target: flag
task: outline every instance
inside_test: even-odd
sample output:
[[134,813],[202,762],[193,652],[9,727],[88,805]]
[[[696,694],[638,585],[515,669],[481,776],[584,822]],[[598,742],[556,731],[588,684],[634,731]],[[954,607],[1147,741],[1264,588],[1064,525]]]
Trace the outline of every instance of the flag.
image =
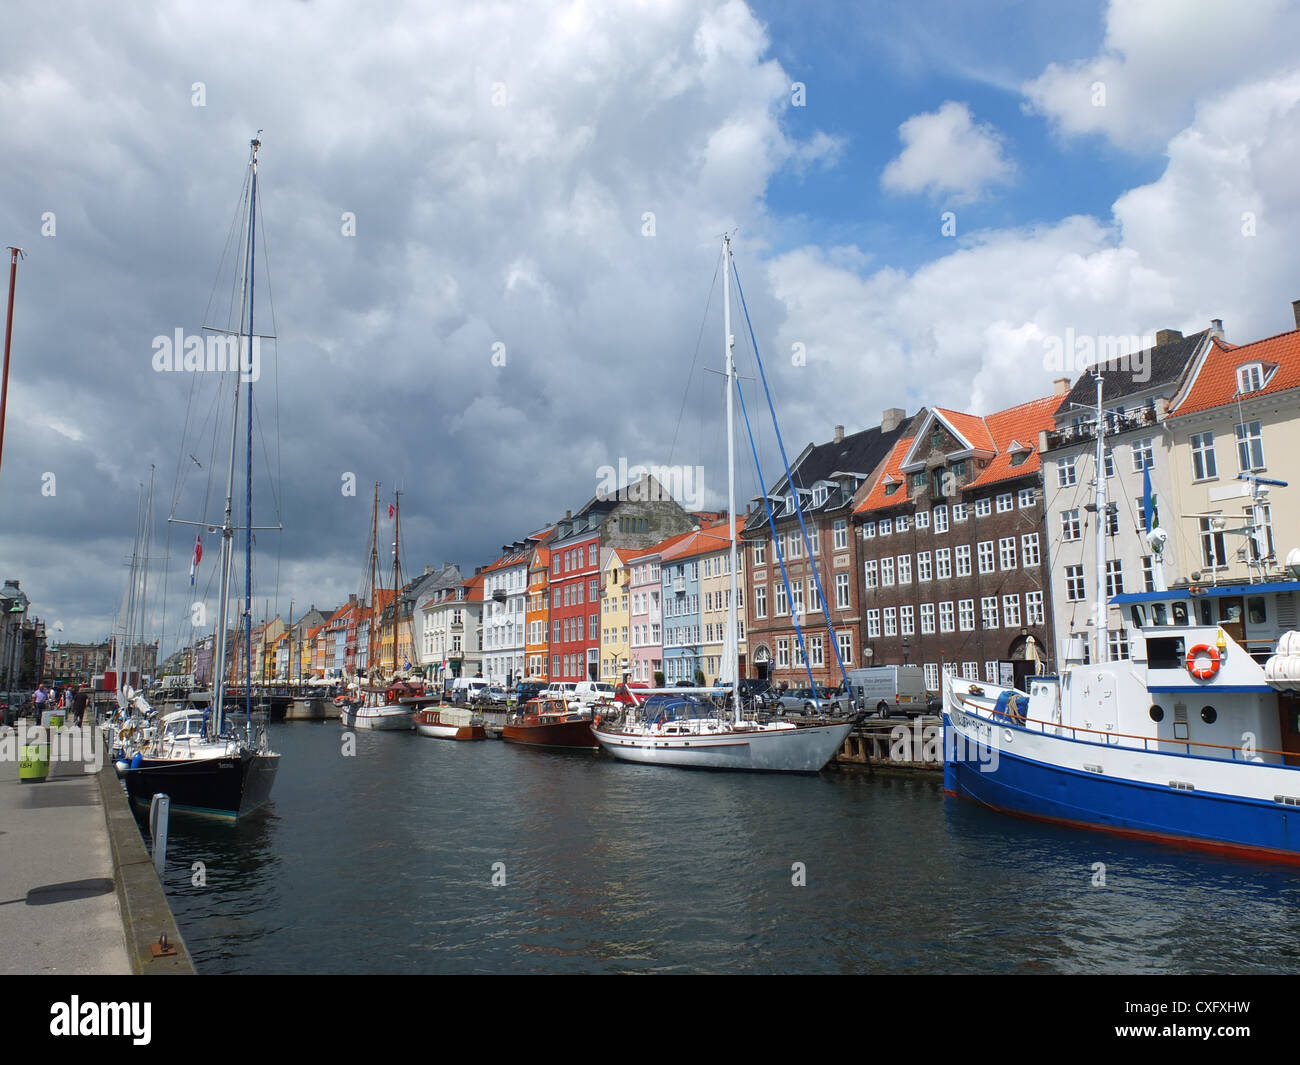
[[201,561],[203,552],[202,551],[201,536],[196,534],[196,540],[190,574],[190,582],[192,586],[195,583],[196,569]]
[[388,508],[388,516],[391,521],[395,515],[395,510],[393,505],[389,503]]
[[1144,466],[1143,473],[1143,514],[1145,531],[1148,533],[1158,525],[1157,500],[1153,495],[1150,477],[1150,466]]

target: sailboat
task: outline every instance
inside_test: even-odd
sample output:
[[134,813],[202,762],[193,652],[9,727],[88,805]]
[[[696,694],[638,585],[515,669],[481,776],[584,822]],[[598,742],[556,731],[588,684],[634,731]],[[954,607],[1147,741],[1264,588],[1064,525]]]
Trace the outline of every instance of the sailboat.
[[378,573],[378,484],[375,485],[369,572],[367,576],[371,602],[368,635],[367,672],[371,683],[358,685],[357,699],[344,703],[340,712],[340,722],[344,727],[376,730],[411,731],[417,706],[414,702],[401,702],[423,694],[423,686],[396,678],[401,619],[400,614],[401,578],[400,555],[400,492],[396,493],[392,510],[394,522],[393,567],[393,635],[392,674],[389,683],[382,683],[382,672],[375,655],[376,632],[384,609],[380,603],[381,590]]
[[[1096,661],[1085,663],[1081,645],[1071,650],[1059,675],[1028,677],[1028,691],[944,675],[945,791],[1008,814],[1196,849],[1300,864],[1300,632],[1290,631],[1300,587],[1300,550],[1287,557],[1287,579],[1266,578],[1257,584],[1187,584],[1165,589],[1158,562],[1167,534],[1151,521],[1148,503],[1146,541],[1156,561],[1154,591],[1115,594],[1109,601],[1128,611],[1129,659],[1108,660],[1105,537],[1097,536]],[[1102,469],[1105,428],[1101,375],[1097,375],[1096,469]],[[1095,477],[1096,514],[1106,513],[1106,477]],[[1286,485],[1241,473],[1258,503],[1260,484]]]
[[722,265],[724,298],[723,351],[726,378],[730,556],[730,600],[724,639],[723,678],[731,708],[730,718],[710,711],[712,705],[693,696],[713,693],[715,689],[648,689],[640,693],[653,696],[648,704],[638,704],[613,718],[594,723],[591,730],[603,749],[617,759],[645,764],[700,768],[819,773],[841,747],[854,725],[854,720],[814,723],[748,720],[743,717],[738,686],[738,607],[733,396],[736,380],[730,305],[731,250],[729,237],[723,236]]
[[[145,750],[137,751],[122,774],[132,802],[148,806],[156,793],[169,795],[172,810],[233,820],[251,813],[269,801],[281,756],[269,748],[264,729],[257,727],[251,705],[251,665],[252,467],[253,375],[240,374],[238,363],[224,372],[234,383],[224,514],[219,530],[222,536],[218,617],[215,638],[212,709],[181,710],[164,717],[157,735]],[[249,702],[242,722],[227,721],[225,665],[233,559],[235,470],[241,420],[241,390],[248,452],[245,510],[244,661],[243,691]],[[254,294],[259,138],[251,141],[245,188],[247,213],[244,236],[237,335],[241,356],[255,350]],[[178,521],[182,524],[209,528],[209,522]]]

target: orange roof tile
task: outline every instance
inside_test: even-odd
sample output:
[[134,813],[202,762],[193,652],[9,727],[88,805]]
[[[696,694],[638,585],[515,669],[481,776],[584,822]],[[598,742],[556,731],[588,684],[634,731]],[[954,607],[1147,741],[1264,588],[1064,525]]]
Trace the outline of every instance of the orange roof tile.
[[[1263,387],[1255,392],[1245,394],[1244,398],[1281,392],[1300,387],[1300,330],[1295,330],[1236,347],[1215,338],[1196,370],[1186,395],[1170,415],[1175,417],[1207,410],[1235,403],[1237,396],[1237,368],[1252,362],[1263,362],[1267,379]],[[1270,374],[1269,366],[1275,367]]]
[[979,450],[994,450],[995,444],[983,419],[978,416],[932,406],[931,411],[944,419],[953,428],[965,438],[972,448]]
[[[714,520],[703,524],[700,529],[684,534],[682,539],[669,548],[661,552],[661,557],[666,560],[674,560],[712,553],[725,549],[730,544],[729,521]],[[744,517],[737,515],[737,536],[738,542],[744,527]]]
[[[1063,399],[1061,395],[1051,395],[988,415],[985,420],[997,454],[967,488],[979,487],[1009,479],[1018,478],[1038,471],[1040,464],[1038,445],[1040,431],[1053,429],[1055,425],[1055,414]],[[1027,459],[1019,465],[1011,466],[1013,454],[1009,449],[1016,442],[1030,450]]]
[[[896,442],[885,463],[884,471],[870,492],[854,511],[855,514],[898,505],[909,501],[908,484],[906,475],[902,473],[900,468],[915,438],[907,435]],[[901,482],[901,489],[888,496],[884,493],[887,483],[892,483],[890,479],[894,482]]]
[[[462,583],[462,587],[466,589],[466,601],[481,601],[484,582],[484,575],[481,573],[473,576]],[[475,596],[476,591],[479,594]]]

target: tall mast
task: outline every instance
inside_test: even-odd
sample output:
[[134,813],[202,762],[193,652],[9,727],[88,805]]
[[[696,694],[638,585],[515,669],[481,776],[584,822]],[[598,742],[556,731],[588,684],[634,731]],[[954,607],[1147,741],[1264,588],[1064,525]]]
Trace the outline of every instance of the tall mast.
[[394,609],[393,674],[397,673],[398,640],[400,623],[399,599],[401,587],[400,552],[400,491],[395,491],[394,514],[395,527],[393,549],[394,555],[393,562],[394,596],[393,605]]
[[[151,476],[148,501],[145,512],[144,541],[144,553],[142,558],[140,623],[140,638],[142,645],[146,639],[147,625],[147,586],[149,559],[151,550],[152,504],[154,489],[155,467],[151,463]],[[142,649],[140,667],[143,681],[143,651]]]
[[730,254],[729,237],[723,236],[724,310],[724,362],[726,370],[728,475],[728,497],[730,552],[730,599],[728,609],[728,624],[724,646],[726,661],[724,679],[731,679],[733,710],[736,722],[741,721],[741,705],[739,695],[737,592],[737,559],[733,409],[734,403],[733,391],[735,375],[729,292],[730,288]]
[[379,589],[377,551],[377,509],[380,484],[376,482],[374,490],[374,497],[372,513],[371,561],[371,570],[370,623],[368,627],[367,665],[366,670],[367,676],[372,675],[376,667],[374,652],[375,640],[375,631],[380,619],[377,605]]
[[1108,658],[1108,625],[1106,587],[1106,554],[1105,541],[1107,494],[1104,461],[1104,445],[1105,429],[1103,403],[1103,377],[1099,370],[1094,370],[1097,393],[1097,417],[1095,469],[1096,490],[1095,495],[1096,517],[1095,540],[1095,555],[1097,572],[1096,589],[1096,614],[1097,662],[1105,662]]
[[[212,731],[214,736],[220,734],[224,709],[227,630],[229,615],[230,582],[233,557],[233,498],[240,401],[239,374],[237,364],[234,384],[231,434],[228,458],[225,505],[221,530],[222,538],[219,610],[214,651],[214,677],[218,678],[214,689]],[[257,152],[261,142],[254,138],[250,143],[250,193],[248,219],[249,238],[247,248],[251,259],[251,235],[255,221],[254,200],[256,185]],[[248,258],[245,263],[241,301],[241,341],[247,305],[249,279]]]
[[[253,445],[253,375],[250,371],[246,385],[246,487],[244,637],[245,663],[244,680],[246,723],[247,734],[251,740],[252,713],[252,686],[251,591],[252,581],[251,568],[253,527],[252,523]],[[255,138],[252,142],[251,181],[248,240],[248,266],[246,274],[248,329],[248,347],[246,361],[242,349],[240,365],[252,367],[252,349],[255,342],[254,308],[255,298],[255,232],[257,177],[257,152],[261,142]]]

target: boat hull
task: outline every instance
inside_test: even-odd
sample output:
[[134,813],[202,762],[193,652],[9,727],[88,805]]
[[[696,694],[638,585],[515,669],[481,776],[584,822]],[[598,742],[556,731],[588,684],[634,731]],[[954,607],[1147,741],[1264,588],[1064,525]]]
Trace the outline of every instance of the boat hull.
[[1205,850],[1300,863],[1300,769],[1160,751],[1139,750],[1048,735],[1008,722],[995,722],[993,730],[970,714],[959,714],[957,722],[945,712],[945,791],[999,811],[1032,819]]
[[593,734],[590,719],[581,718],[571,721],[560,721],[534,724],[530,723],[506,724],[502,730],[502,738],[507,741],[527,745],[556,748],[596,750],[600,746]]
[[664,765],[677,767],[769,772],[817,773],[836,755],[853,727],[853,722],[839,722],[823,725],[802,725],[776,730],[740,730],[699,734],[669,735],[597,728],[593,734],[607,753],[620,760],[642,764]]
[[160,793],[169,796],[171,811],[230,820],[247,816],[266,804],[270,797],[280,762],[279,753],[246,751],[239,754],[209,758],[170,760],[143,759],[139,767],[124,772],[124,782],[131,802],[148,808],[154,795]]
[[413,708],[400,706],[384,706],[382,707],[362,707],[358,708],[344,707],[340,714],[340,721],[345,727],[361,729],[399,731],[411,731],[414,713]]
[[482,722],[474,723],[472,714],[460,709],[453,708],[442,710],[434,708],[417,711],[414,719],[415,729],[421,735],[433,738],[466,741],[487,739],[487,734]]

